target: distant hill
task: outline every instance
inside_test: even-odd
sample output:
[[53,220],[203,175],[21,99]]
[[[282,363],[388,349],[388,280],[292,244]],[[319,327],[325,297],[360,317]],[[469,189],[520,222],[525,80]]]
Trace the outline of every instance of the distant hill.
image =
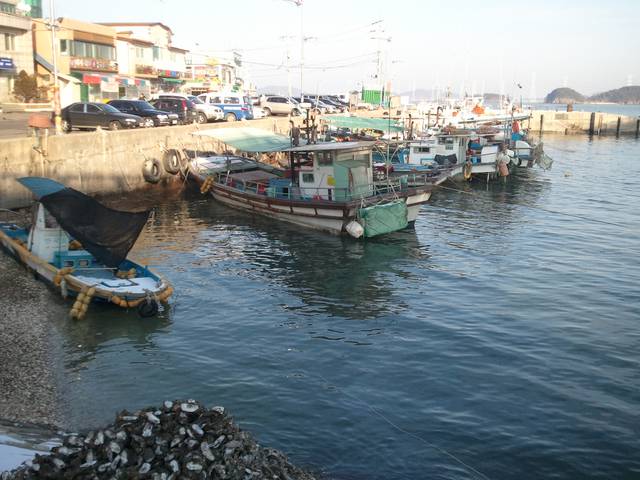
[[640,86],[626,86],[624,87],[599,93],[588,98],[589,101],[598,102],[605,102],[627,104],[640,104]]
[[574,90],[566,87],[556,88],[545,97],[545,103],[563,104],[576,103],[581,103],[585,101],[586,97]]

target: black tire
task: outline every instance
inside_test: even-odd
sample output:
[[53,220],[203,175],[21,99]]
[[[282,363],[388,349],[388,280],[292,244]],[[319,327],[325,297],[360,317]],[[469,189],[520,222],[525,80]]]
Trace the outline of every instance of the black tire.
[[197,116],[196,123],[202,124],[207,123],[208,120],[206,115],[204,113],[200,112]]
[[224,118],[226,122],[233,122],[237,121],[237,118],[235,114],[233,113],[227,113]]
[[146,159],[143,164],[142,171],[144,179],[149,183],[155,184],[159,182],[161,178],[162,174],[162,166],[159,160],[155,159]]
[[174,149],[170,149],[165,152],[163,156],[162,162],[165,170],[168,174],[174,175],[180,172],[181,168],[181,159],[180,152]]
[[266,107],[263,108],[265,116],[266,117],[268,117],[272,115],[270,108]]
[[149,318],[154,316],[158,313],[159,307],[157,301],[153,299],[145,299],[137,306],[137,311],[140,317],[145,318]]
[[111,121],[108,126],[109,130],[116,131],[114,130],[118,130],[123,126],[117,121]]

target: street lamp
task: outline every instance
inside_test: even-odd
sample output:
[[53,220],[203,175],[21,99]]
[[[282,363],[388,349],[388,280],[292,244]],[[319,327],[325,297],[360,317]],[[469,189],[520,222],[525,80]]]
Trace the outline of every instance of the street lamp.
[[60,97],[59,80],[57,64],[57,44],[55,16],[54,0],[50,0],[50,25],[51,33],[52,53],[54,81],[53,97],[54,107],[54,121],[56,134],[60,134],[62,132],[61,125],[61,112]]
[[301,102],[305,101],[304,100],[303,87],[303,76],[304,54],[304,44],[306,40],[304,36],[304,28],[303,5],[303,0],[283,0],[283,1],[295,4],[298,7],[300,7],[300,37],[301,41],[300,50],[300,88]]

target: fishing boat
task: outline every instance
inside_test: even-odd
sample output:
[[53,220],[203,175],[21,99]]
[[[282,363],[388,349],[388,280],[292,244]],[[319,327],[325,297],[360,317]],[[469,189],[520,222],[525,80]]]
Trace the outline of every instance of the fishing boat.
[[39,177],[25,177],[17,180],[32,192],[36,199],[32,224],[26,228],[10,222],[0,222],[0,246],[22,263],[40,279],[58,289],[65,298],[69,297],[76,298],[69,315],[77,320],[84,317],[91,302],[106,302],[125,308],[136,308],[142,317],[154,316],[158,311],[160,302],[166,302],[173,290],[169,283],[151,270],[126,258],[145,224],[150,212],[124,212],[111,209],[101,204],[96,200],[50,179]]
[[427,202],[431,194],[431,184],[412,189],[402,179],[375,181],[372,160],[373,142],[324,142],[293,146],[290,137],[252,128],[227,128],[200,131],[193,134],[214,139],[245,153],[279,152],[288,158],[288,168],[276,168],[245,156],[229,155],[215,155],[197,156],[189,160],[184,172],[200,186],[201,192],[209,194],[223,204],[305,227],[337,234],[347,234],[355,238],[376,236],[406,228],[415,222],[421,205]]

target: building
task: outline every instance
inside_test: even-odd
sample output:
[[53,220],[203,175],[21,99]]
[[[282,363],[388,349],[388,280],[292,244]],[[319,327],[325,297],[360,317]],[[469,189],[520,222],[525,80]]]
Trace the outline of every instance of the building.
[[0,4],[0,102],[14,100],[13,93],[16,76],[23,70],[30,75],[34,73],[32,36],[31,31],[31,19],[24,15],[23,11],[17,9],[18,0],[2,0]]
[[159,22],[144,23],[140,22],[126,22],[122,23],[106,23],[102,24],[115,30],[119,36],[126,36],[130,39],[151,44],[152,70],[154,76],[149,78],[151,85],[151,93],[159,92],[176,91],[184,84],[186,73],[186,61],[185,57],[187,50],[176,47],[172,44],[173,33],[169,27]]
[[[114,29],[98,24],[89,23],[67,18],[60,18],[57,22],[57,67],[61,84],[61,107],[75,101],[102,101],[119,98],[120,86],[116,56],[116,33]],[[34,44],[37,73],[43,84],[50,86],[53,82],[53,57],[51,41],[51,33],[45,20],[34,19]],[[76,84],[80,89],[73,88]]]
[[42,18],[43,14],[42,7],[42,0],[23,0],[23,5],[24,3],[28,8],[27,15],[34,18]]
[[191,52],[186,55],[186,66],[187,70],[185,88],[195,94],[212,91],[229,91],[242,89],[242,80],[238,77],[237,66],[239,62],[239,55],[227,54],[210,54]]
[[122,98],[138,98],[142,96],[149,98],[151,93],[151,82],[157,78],[157,72],[154,66],[153,53],[153,43],[148,41],[137,39],[131,36],[133,32],[129,31],[117,33],[116,44],[116,51],[120,81],[119,96]]

